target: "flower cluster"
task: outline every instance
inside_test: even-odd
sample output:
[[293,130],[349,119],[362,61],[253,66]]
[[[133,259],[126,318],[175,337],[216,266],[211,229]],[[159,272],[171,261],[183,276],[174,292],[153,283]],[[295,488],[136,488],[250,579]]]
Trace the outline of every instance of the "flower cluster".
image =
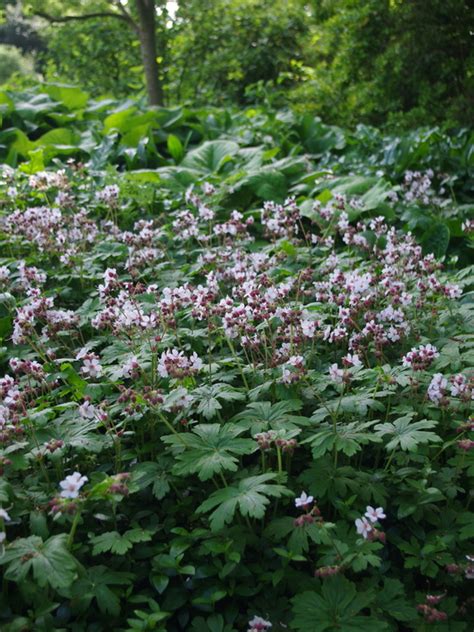
[[195,352],[190,356],[185,356],[183,352],[175,348],[175,349],[165,351],[160,356],[157,368],[159,375],[163,378],[181,378],[194,375],[198,373],[202,369],[203,365],[202,361]]

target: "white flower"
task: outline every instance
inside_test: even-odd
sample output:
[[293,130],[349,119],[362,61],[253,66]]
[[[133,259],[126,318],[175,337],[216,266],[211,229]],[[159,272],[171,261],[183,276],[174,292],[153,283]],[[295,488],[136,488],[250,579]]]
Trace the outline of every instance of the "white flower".
[[373,523],[377,522],[379,520],[386,518],[384,511],[385,510],[381,507],[374,508],[370,506],[366,506],[366,512],[364,515]]
[[451,378],[452,382],[452,386],[450,388],[451,396],[456,397],[462,395],[467,391],[467,387],[468,385],[465,376],[461,374],[457,374]]
[[362,366],[362,363],[357,353],[352,354],[348,353],[343,359],[344,362],[348,365],[350,365],[354,367],[358,367]]
[[80,416],[84,419],[92,419],[96,417],[97,411],[96,407],[87,400],[80,406],[79,407],[79,412]]
[[0,519],[4,519],[3,520],[8,522],[11,520],[9,515],[5,509],[0,508]]
[[78,497],[80,488],[89,480],[86,476],[82,476],[79,472],[75,472],[71,475],[67,476],[64,480],[60,482],[60,486],[62,490],[60,496],[64,498],[69,498],[73,499]]
[[303,507],[303,508],[313,503],[314,499],[314,497],[313,496],[309,496],[303,491],[299,497],[295,499],[295,506],[298,508]]
[[367,539],[369,534],[373,529],[373,528],[370,523],[365,516],[361,518],[357,519],[356,518],[355,522],[357,533],[361,535],[366,539]]
[[343,383],[344,371],[338,367],[339,366],[335,363],[331,365],[329,369],[329,373],[331,380],[337,384],[341,384]]
[[448,386],[448,382],[446,378],[440,373],[436,373],[433,377],[428,388],[427,393],[430,400],[438,405],[443,398],[446,390]]
[[189,358],[190,367],[193,372],[197,372],[201,370],[203,367],[203,363],[201,359],[195,352]]
[[137,357],[134,355],[128,359],[122,367],[121,372],[122,377],[127,378],[131,377],[136,372],[139,367],[139,363]]
[[316,322],[308,319],[302,319],[301,322],[301,327],[303,335],[309,338],[310,338],[314,337],[316,326]]
[[92,356],[84,358],[83,362],[83,366],[81,369],[81,373],[87,376],[88,374],[92,378],[100,377],[102,374],[102,367],[97,357]]

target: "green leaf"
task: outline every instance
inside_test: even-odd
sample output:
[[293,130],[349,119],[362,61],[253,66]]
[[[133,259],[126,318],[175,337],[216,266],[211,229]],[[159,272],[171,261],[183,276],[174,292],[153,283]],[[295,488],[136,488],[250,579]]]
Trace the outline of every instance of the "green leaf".
[[72,598],[76,606],[81,612],[85,612],[95,598],[100,612],[114,616],[120,615],[120,603],[119,598],[114,590],[109,587],[114,586],[127,586],[131,584],[135,576],[131,573],[113,571],[104,566],[92,566],[87,569],[86,574],[78,579],[73,585],[71,592]]
[[384,612],[398,621],[410,621],[416,617],[416,610],[406,599],[403,585],[400,581],[393,579],[384,579],[383,590],[376,590],[376,607]]
[[402,450],[411,452],[415,451],[419,444],[434,443],[441,441],[440,437],[434,433],[428,430],[436,426],[438,422],[429,420],[423,420],[416,422],[411,421],[413,414],[411,413],[391,423],[383,423],[375,426],[375,431],[378,436],[382,437],[388,434],[393,437],[386,446],[386,449],[390,451],[398,448]]
[[221,399],[227,401],[238,401],[246,398],[244,393],[229,385],[224,383],[216,383],[216,384],[200,387],[193,391],[193,395],[197,401],[199,401],[197,412],[208,419],[213,418],[222,407],[222,406],[218,400]]
[[293,610],[295,617],[292,622],[292,628],[306,632],[356,632],[381,632],[389,629],[387,623],[381,621],[374,617],[358,614],[372,602],[376,593],[357,593],[356,589],[354,584],[341,576],[336,576],[325,580],[319,593],[308,591],[296,596],[293,600]]
[[184,155],[184,148],[179,138],[175,134],[170,134],[167,139],[167,144],[168,150],[171,156],[172,156],[176,163],[179,163],[182,159]]
[[287,400],[278,402],[273,404],[267,401],[255,402],[250,403],[247,408],[232,419],[238,426],[250,430],[252,435],[267,430],[278,430],[282,429],[295,430],[308,425],[309,421],[306,417],[290,414],[301,409],[303,403],[299,400]]
[[239,482],[237,487],[226,487],[216,491],[203,503],[197,508],[197,513],[205,513],[214,509],[210,516],[211,530],[216,531],[232,521],[237,507],[242,515],[260,519],[264,516],[266,508],[270,502],[269,497],[280,497],[284,495],[293,495],[284,485],[268,483],[279,476],[275,473],[268,473],[257,476],[246,478]]
[[[238,466],[238,460],[235,455],[250,454],[257,449],[255,442],[249,439],[237,439],[238,435],[242,433],[243,429],[230,425],[222,426],[218,424],[200,424],[193,427],[193,432],[186,435],[186,448],[175,456],[178,462],[173,469],[174,473],[179,475],[198,474],[200,480],[205,481],[226,470],[237,472]],[[163,441],[182,448],[182,441],[174,435],[163,436]]]
[[43,541],[41,537],[35,536],[17,539],[6,547],[4,555],[0,557],[0,565],[6,565],[5,578],[12,581],[23,582],[31,570],[34,580],[41,588],[49,584],[53,589],[63,589],[69,587],[75,580],[77,573],[77,561],[67,549],[67,534],[60,534]]
[[85,107],[89,98],[89,94],[78,87],[59,84],[60,83],[50,83],[48,84],[43,84],[43,90],[54,99],[64,104],[69,110],[77,110]]
[[372,442],[380,442],[381,438],[370,430],[376,421],[362,423],[358,422],[346,423],[338,423],[336,426],[336,433],[331,425],[326,424],[314,435],[305,440],[303,443],[311,442],[313,458],[318,459],[326,453],[334,448],[338,451],[341,451],[348,456],[352,456],[362,449],[362,446]]
[[436,258],[440,258],[445,255],[449,245],[450,237],[450,231],[446,223],[439,221],[432,221],[427,229],[424,233],[421,239],[421,243],[424,254],[433,254]]
[[182,166],[197,170],[206,173],[211,173],[218,172],[222,166],[238,152],[239,146],[236,142],[223,140],[205,141],[202,145],[188,153],[182,162]]
[[263,200],[272,200],[278,202],[283,202],[288,193],[288,183],[284,174],[276,170],[265,171],[243,178],[235,188],[238,189],[246,186],[257,196]]
[[94,536],[90,540],[93,545],[92,555],[110,552],[117,555],[123,555],[132,548],[135,543],[143,542],[147,542],[151,540],[153,532],[145,529],[135,528],[125,532],[124,534],[120,534],[116,531],[112,531],[104,533],[98,536]]

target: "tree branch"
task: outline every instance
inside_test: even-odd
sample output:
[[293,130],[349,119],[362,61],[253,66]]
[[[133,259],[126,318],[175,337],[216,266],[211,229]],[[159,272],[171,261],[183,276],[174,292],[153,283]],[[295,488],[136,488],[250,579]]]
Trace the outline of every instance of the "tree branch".
[[132,28],[138,32],[139,31],[139,27],[138,25],[132,17],[131,15],[122,4],[119,0],[109,0],[112,2],[113,6],[116,6],[120,12],[123,17],[123,19],[127,21]]
[[34,15],[41,17],[53,23],[66,23],[72,21],[79,21],[97,18],[105,18],[112,17],[126,22],[134,27],[136,26],[131,17],[122,13],[108,12],[98,12],[80,15],[56,17],[41,11],[36,11]]

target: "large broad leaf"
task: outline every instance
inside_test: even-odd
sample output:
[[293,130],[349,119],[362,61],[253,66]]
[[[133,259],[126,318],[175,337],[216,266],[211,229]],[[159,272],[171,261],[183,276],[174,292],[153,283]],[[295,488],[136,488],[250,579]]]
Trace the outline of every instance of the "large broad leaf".
[[371,188],[376,186],[379,181],[379,178],[375,176],[344,176],[327,181],[324,181],[323,188],[326,188],[330,189],[336,193],[347,195],[362,195],[369,191]]
[[182,160],[184,153],[184,149],[182,144],[179,138],[175,134],[170,134],[167,139],[167,147],[170,154],[177,164]]
[[[135,106],[127,107],[122,106],[122,107],[105,118],[104,123],[104,134],[108,133],[112,130],[116,130],[122,134],[125,134],[133,129],[137,127],[141,127],[147,124],[154,123],[156,124],[156,114],[153,110],[139,115]],[[131,104],[128,101],[125,105]]]
[[[257,449],[256,443],[249,439],[239,439],[238,435],[244,430],[230,425],[222,426],[218,424],[199,424],[193,428],[193,432],[186,435],[186,449],[176,455],[178,462],[172,470],[178,475],[197,474],[202,481],[212,478],[215,474],[219,474],[226,470],[231,471],[238,471],[238,460],[235,455],[250,454]],[[162,439],[167,443],[182,447],[182,439],[174,435],[168,435]]]
[[16,95],[15,102],[15,111],[21,118],[29,121],[33,121],[40,118],[40,115],[53,111],[57,108],[57,103],[49,97],[49,95],[42,93],[31,96],[31,93],[21,93],[20,95]]
[[202,175],[199,171],[195,169],[174,166],[172,167],[165,167],[157,169],[157,173],[163,187],[177,193],[186,191],[189,187],[202,177]]
[[197,509],[197,513],[206,513],[214,509],[210,516],[211,529],[215,531],[232,521],[237,507],[242,515],[260,519],[264,516],[266,508],[270,502],[270,497],[280,497],[284,495],[292,495],[292,492],[282,485],[269,482],[274,480],[279,476],[275,473],[269,473],[246,478],[239,482],[238,486],[226,487],[215,492]]
[[283,202],[288,193],[288,184],[286,178],[281,172],[274,170],[255,174],[247,177],[240,182],[240,186],[247,186],[256,195],[263,200],[272,200],[278,202]]
[[293,611],[295,616],[290,627],[307,632],[382,632],[388,629],[388,624],[381,621],[374,617],[358,614],[373,601],[376,593],[358,593],[354,584],[341,576],[325,579],[320,592],[307,591],[293,598]]
[[67,534],[61,534],[52,537],[43,542],[42,538],[35,536],[17,539],[7,546],[4,554],[0,559],[0,565],[6,565],[5,578],[18,583],[23,581],[31,571],[35,581],[41,588],[49,584],[54,589],[66,588],[72,584],[76,577],[77,562],[66,547]]
[[346,144],[345,134],[342,129],[334,126],[330,126],[323,124],[319,118],[309,115],[305,115],[302,120],[299,132],[303,144],[308,151],[314,154],[320,155],[326,152],[336,149],[340,150],[344,148]]
[[77,110],[85,107],[89,98],[89,94],[78,87],[52,83],[43,85],[43,90],[54,99],[64,104],[69,110]]
[[374,210],[384,203],[392,189],[392,186],[387,181],[380,179],[376,184],[363,194],[360,200],[365,211]]
[[434,254],[435,257],[440,258],[446,254],[450,239],[450,231],[446,223],[438,221],[432,221],[424,233],[421,240],[421,246],[422,244],[424,254]]
[[9,149],[7,161],[10,165],[13,160],[15,155],[19,155],[26,158],[31,150],[35,150],[35,145],[22,130],[14,128],[6,130],[0,134],[0,142],[8,144]]
[[65,128],[57,128],[47,132],[34,142],[35,147],[60,146],[68,146],[68,149],[72,147],[77,141],[77,137],[72,130]]
[[197,148],[189,152],[181,163],[183,166],[198,170],[205,173],[211,173],[216,172],[230,159],[238,152],[239,146],[236,142],[224,140],[217,140],[205,142]]

